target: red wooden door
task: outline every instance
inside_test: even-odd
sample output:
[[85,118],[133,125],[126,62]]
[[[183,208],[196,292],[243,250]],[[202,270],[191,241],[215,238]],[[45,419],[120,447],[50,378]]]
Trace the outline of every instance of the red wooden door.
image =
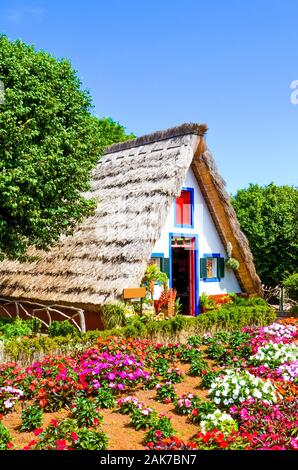
[[195,261],[194,257],[195,253],[195,246],[194,239],[192,239],[191,242],[191,248],[189,251],[189,314],[191,315],[195,315]]

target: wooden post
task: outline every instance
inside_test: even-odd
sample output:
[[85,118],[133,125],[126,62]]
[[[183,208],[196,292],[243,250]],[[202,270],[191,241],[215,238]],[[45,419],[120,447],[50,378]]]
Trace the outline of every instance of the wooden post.
[[279,309],[282,314],[284,311],[284,287],[281,287],[280,290],[280,302]]
[[79,313],[80,322],[81,332],[84,333],[86,332],[86,326],[85,319],[84,310],[80,310]]

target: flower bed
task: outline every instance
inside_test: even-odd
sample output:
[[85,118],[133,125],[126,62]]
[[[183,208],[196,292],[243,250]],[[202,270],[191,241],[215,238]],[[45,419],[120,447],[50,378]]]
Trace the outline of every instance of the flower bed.
[[225,332],[190,337],[186,346],[178,344],[163,344],[145,340],[124,339],[115,337],[94,339],[92,346],[62,357],[50,356],[27,367],[21,367],[11,363],[0,365],[0,449],[21,448],[34,450],[45,449],[65,450],[80,449],[146,448],[151,449],[294,449],[298,448],[297,379],[297,327],[292,323],[288,325],[273,324],[267,327],[249,328],[229,333]]

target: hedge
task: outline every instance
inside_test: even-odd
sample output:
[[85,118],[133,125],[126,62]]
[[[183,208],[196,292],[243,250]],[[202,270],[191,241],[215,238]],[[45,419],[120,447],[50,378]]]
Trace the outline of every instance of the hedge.
[[275,311],[266,304],[263,304],[250,306],[238,305],[223,307],[219,310],[212,311],[202,314],[197,317],[193,317],[178,315],[171,320],[151,321],[144,323],[140,320],[136,320],[124,327],[107,330],[92,330],[80,335],[72,335],[51,337],[47,336],[39,336],[32,338],[19,338],[12,340],[8,340],[4,342],[4,353],[10,360],[19,361],[23,363],[29,363],[48,354],[66,354],[76,350],[80,350],[87,346],[91,346],[98,338],[106,338],[110,336],[118,336],[138,338],[147,338],[151,340],[169,342],[177,341],[181,342],[185,342],[189,336],[196,334],[202,334],[206,332],[214,332],[222,330],[229,331],[240,329],[245,326],[264,326],[273,322],[276,318]]

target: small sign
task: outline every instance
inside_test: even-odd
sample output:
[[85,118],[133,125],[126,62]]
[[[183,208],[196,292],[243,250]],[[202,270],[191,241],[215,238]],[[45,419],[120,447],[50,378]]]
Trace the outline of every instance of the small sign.
[[138,288],[127,288],[123,290],[123,298],[126,299],[134,299],[141,298],[139,299],[145,298],[146,294],[146,289],[145,287],[142,287]]

